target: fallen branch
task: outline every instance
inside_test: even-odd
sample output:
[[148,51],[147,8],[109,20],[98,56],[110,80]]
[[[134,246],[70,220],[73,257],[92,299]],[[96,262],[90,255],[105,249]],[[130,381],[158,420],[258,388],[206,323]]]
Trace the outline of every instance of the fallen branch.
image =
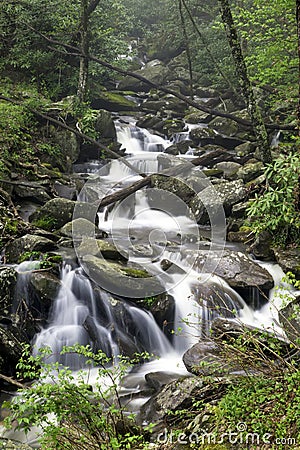
[[[135,192],[144,187],[151,185],[152,180],[152,176],[157,174],[151,174],[132,184],[131,185],[105,197],[98,202],[98,207],[104,207],[124,199]],[[195,166],[204,166],[213,160],[221,156],[223,161],[229,160],[233,156],[221,150],[215,150],[211,152],[203,155],[190,161],[191,164]],[[166,169],[158,173],[158,175],[163,175],[173,177],[177,175],[182,171],[187,169],[187,163],[178,164],[178,165],[171,168]]]
[[[0,94],[0,99],[8,102],[22,106],[35,115],[39,117],[73,133],[78,137],[83,140],[89,142],[99,149],[103,150],[109,155],[115,159],[119,159],[121,156],[117,153],[110,149],[105,145],[98,142],[92,138],[76,129],[50,116],[28,106],[20,101],[1,95]],[[127,160],[123,158],[122,161],[124,164],[136,173],[138,172],[135,167],[130,164]],[[143,173],[139,175],[144,176]]]
[[21,389],[25,389],[26,387],[25,385],[14,379],[5,375],[1,374],[0,373],[0,378],[8,383],[13,385]]
[[[122,75],[132,77],[148,85],[165,93],[170,94],[185,102],[187,104],[199,110],[214,116],[228,118],[244,126],[253,128],[250,120],[243,119],[232,114],[223,112],[212,108],[210,108],[191,99],[178,92],[163,86],[161,86],[151,81],[139,74],[122,69],[113,65],[90,54],[84,56],[88,58],[88,59],[97,63],[109,69]],[[51,44],[56,46],[60,46],[66,49],[68,51],[62,53],[68,56],[81,57],[83,56],[78,47],[63,43],[47,36],[46,36],[33,28],[29,26],[30,29],[38,34]],[[296,127],[293,125],[281,125],[271,123],[273,124],[265,124],[266,128],[277,130],[286,130],[295,131]],[[49,47],[55,51],[56,49]]]

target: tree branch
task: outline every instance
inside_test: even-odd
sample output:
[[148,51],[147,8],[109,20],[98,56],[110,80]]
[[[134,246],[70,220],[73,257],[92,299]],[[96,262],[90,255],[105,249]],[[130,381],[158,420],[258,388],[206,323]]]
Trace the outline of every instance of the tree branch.
[[[22,106],[32,113],[56,125],[73,133],[78,137],[92,144],[96,147],[105,151],[109,155],[115,159],[119,159],[121,156],[117,153],[110,149],[106,146],[98,142],[87,135],[74,128],[67,125],[65,123],[51,117],[46,114],[42,113],[39,111],[30,107],[19,101],[2,95],[0,95],[0,99],[8,102]],[[128,167],[136,173],[137,173],[136,168],[129,163],[126,159],[122,158],[122,162]],[[138,174],[144,178],[145,174]]]
[[[148,85],[165,93],[170,94],[199,110],[214,116],[228,118],[244,126],[252,128],[252,123],[245,119],[240,118],[232,114],[223,112],[212,108],[207,107],[185,96],[178,92],[163,86],[159,86],[159,85],[138,74],[119,68],[90,54],[87,58],[107,68],[124,76],[130,76]],[[79,48],[61,42],[44,35],[31,27],[30,28],[35,32],[45,39],[49,43],[56,46],[61,46],[68,51],[64,54],[67,56],[74,56],[79,58],[83,56]],[[286,130],[293,131],[297,128],[292,125],[281,125],[272,123],[270,124],[265,124],[266,128],[276,130]]]

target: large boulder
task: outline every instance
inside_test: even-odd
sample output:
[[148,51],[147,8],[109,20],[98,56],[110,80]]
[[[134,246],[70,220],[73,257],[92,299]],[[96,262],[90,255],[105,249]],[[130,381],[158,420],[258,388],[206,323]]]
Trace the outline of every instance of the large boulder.
[[115,126],[111,113],[105,110],[99,110],[96,120],[95,125],[95,130],[100,134],[101,138],[109,138],[113,140],[116,140],[117,135]]
[[279,319],[282,326],[287,336],[292,342],[296,342],[299,340],[300,336],[300,295],[288,303],[289,304],[279,311]]
[[300,280],[300,247],[295,248],[283,249],[278,248],[274,250],[276,259],[279,265],[280,265],[284,272],[292,272],[296,277],[296,278]]
[[230,181],[222,180],[218,180],[218,183],[213,186],[209,186],[200,193],[200,195],[194,197],[189,205],[199,224],[206,225],[214,214],[220,214],[220,208],[223,208],[226,216],[230,216],[233,205],[239,203],[247,197],[247,191],[242,180]]
[[55,242],[47,238],[40,236],[27,234],[9,243],[6,248],[6,258],[9,263],[18,263],[22,254],[29,252],[39,252],[44,253],[54,251],[58,248]]
[[96,208],[89,204],[84,202],[76,202],[68,199],[62,198],[54,198],[49,201],[30,216],[29,220],[35,225],[47,230],[57,230],[64,226],[68,222],[72,221],[73,216],[73,212],[76,204],[76,217],[80,219],[80,217],[89,219],[91,217],[95,217],[97,212]]
[[196,254],[194,250],[186,250],[184,253],[187,258],[195,259],[194,268],[201,273],[205,266],[205,272],[212,271],[212,273],[222,278],[233,288],[257,287],[259,289],[266,291],[270,290],[275,285],[272,277],[267,270],[263,268],[256,263],[243,253],[230,250],[218,251],[214,251],[198,250]]
[[[93,99],[91,103],[91,107],[95,109],[111,111],[112,112],[133,111],[137,111],[138,107],[136,103],[129,99],[123,94],[119,92],[109,91],[99,91],[93,94]],[[114,136],[111,136],[113,130],[110,123],[110,133],[109,131],[110,136],[105,136],[110,138]],[[97,127],[97,120],[96,125]]]
[[47,318],[47,313],[52,305],[57,296],[59,290],[61,286],[61,282],[55,275],[50,272],[41,272],[37,271],[32,273],[30,277],[29,285],[29,289],[31,290],[36,302],[38,302],[38,307],[39,313],[43,316],[44,314],[44,320]]
[[[145,78],[151,82],[159,86],[164,84],[169,74],[169,69],[161,61],[157,60],[152,60],[146,64],[143,68],[134,73]],[[151,85],[135,78],[129,76],[122,79],[121,80],[118,86],[119,90],[128,91],[140,92],[144,91],[148,92],[151,88]]]
[[21,181],[14,187],[13,194],[20,199],[29,199],[41,204],[46,203],[51,198],[47,191],[47,187],[44,182],[28,182],[30,181],[22,182]]

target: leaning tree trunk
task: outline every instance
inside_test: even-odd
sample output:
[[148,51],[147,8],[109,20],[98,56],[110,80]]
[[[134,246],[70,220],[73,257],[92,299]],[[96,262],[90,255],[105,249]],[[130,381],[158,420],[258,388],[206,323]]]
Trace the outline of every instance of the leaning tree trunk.
[[298,45],[298,51],[299,71],[299,90],[298,107],[297,111],[298,131],[298,135],[300,135],[300,0],[296,0],[296,17],[297,25]]
[[227,36],[234,62],[236,71],[238,76],[242,91],[246,101],[248,110],[255,134],[258,144],[261,158],[264,163],[268,163],[272,161],[270,146],[269,146],[267,133],[254,93],[251,83],[248,76],[247,69],[239,40],[231,12],[229,0],[219,0],[221,8],[223,25],[224,24]]
[[82,56],[80,58],[79,76],[78,81],[77,95],[80,101],[84,101],[86,96],[88,76],[89,66],[89,58],[88,60],[89,46],[88,25],[89,19],[88,4],[88,0],[81,0],[81,9],[80,32],[80,49]]

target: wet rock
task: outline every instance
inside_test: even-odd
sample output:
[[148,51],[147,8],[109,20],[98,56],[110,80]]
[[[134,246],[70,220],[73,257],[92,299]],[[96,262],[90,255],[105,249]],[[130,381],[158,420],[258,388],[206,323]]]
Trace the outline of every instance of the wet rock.
[[6,375],[10,375],[15,373],[15,367],[19,360],[21,356],[23,347],[22,346],[22,342],[28,342],[25,336],[20,333],[20,329],[16,326],[12,325],[8,327],[0,325],[0,372]]
[[230,137],[221,135],[216,133],[213,129],[200,127],[198,128],[192,129],[190,133],[190,137],[193,141],[195,145],[201,145],[202,147],[210,144],[215,145],[221,146],[228,150],[232,150],[236,147],[244,142],[244,141],[239,138],[235,137]]
[[251,241],[253,237],[253,232],[248,230],[244,230],[246,231],[230,231],[227,236],[227,240],[230,242],[249,243],[249,241]]
[[224,279],[231,287],[235,288],[256,287],[263,290],[268,291],[275,285],[272,277],[267,270],[261,267],[247,256],[243,253],[229,250],[224,250],[223,252],[213,251],[208,252],[204,250],[198,250],[196,254],[191,250],[187,250],[184,252],[186,257],[194,259],[196,255],[194,266],[197,271],[202,272],[205,267],[204,273],[210,272]]
[[[298,341],[300,337],[300,296],[296,296],[298,297],[292,299],[284,308],[279,311],[279,320],[289,340],[294,343]],[[285,300],[288,301],[291,299],[291,296]]]
[[273,239],[271,235],[268,231],[262,231],[256,238],[253,244],[250,246],[249,251],[251,253],[258,259],[264,261],[273,261],[275,260],[275,256],[273,248],[272,249],[273,243]]
[[189,108],[188,112],[184,118],[185,122],[189,124],[198,124],[203,123],[207,124],[212,118],[213,117],[209,114],[205,112],[197,110],[196,108]]
[[165,372],[152,372],[148,373],[145,375],[145,379],[150,388],[155,389],[153,390],[158,391],[166,385],[177,379],[178,379],[178,375],[172,373],[167,371],[163,371]]
[[32,293],[36,298],[40,305],[39,312],[44,316],[44,320],[47,316],[47,313],[52,305],[57,296],[59,290],[61,286],[61,282],[56,276],[49,272],[33,272],[30,277],[29,287],[32,291]]
[[212,393],[212,388],[210,385],[206,385],[201,379],[192,377],[185,377],[172,382],[163,387],[160,391],[142,406],[140,414],[140,420],[149,423],[157,422],[168,419],[168,416],[172,417],[172,413],[175,413],[176,411],[186,409],[190,407],[194,401],[204,399]]
[[300,279],[300,248],[298,247],[296,248],[292,248],[284,250],[279,248],[275,249],[274,250],[275,256],[278,263],[280,265],[284,272],[291,272],[295,275],[297,279]]
[[33,224],[47,230],[57,230],[73,219],[73,212],[76,204],[76,218],[95,218],[97,210],[97,208],[87,203],[81,202],[77,202],[63,198],[54,198],[48,202],[32,214],[29,219]]
[[255,144],[249,141],[242,143],[239,145],[235,147],[235,152],[238,154],[236,155],[243,157],[241,156],[249,155],[249,154],[254,152],[256,147],[255,148]]
[[264,173],[264,166],[262,162],[256,161],[258,162],[249,162],[239,169],[237,173],[237,178],[242,179],[245,183],[255,179]]
[[116,140],[117,135],[115,126],[111,113],[105,110],[99,110],[98,115],[96,119],[95,126],[95,130],[99,133],[102,138],[109,138],[113,140]]
[[[121,92],[107,91],[103,91],[98,90],[98,91],[93,93],[93,98],[91,102],[91,107],[94,109],[105,110],[113,112],[132,111],[137,111],[138,107],[136,103],[126,98]],[[128,88],[123,90],[134,90],[130,88]],[[109,134],[113,131],[111,127],[111,131]]]
[[59,181],[55,181],[54,186],[53,186],[55,191],[58,196],[67,199],[72,200],[76,200],[78,192],[78,191],[77,187],[71,184],[64,184]]
[[7,245],[6,250],[6,258],[9,263],[18,263],[21,255],[26,252],[40,252],[44,253],[57,250],[57,246],[56,243],[49,239],[40,236],[32,235],[28,234],[24,236],[15,240]]
[[209,128],[216,130],[218,133],[223,134],[227,136],[235,136],[237,133],[239,128],[237,123],[234,121],[230,119],[221,117],[216,117],[210,122],[209,123]]
[[200,376],[222,376],[228,374],[236,369],[233,365],[228,362],[226,362],[224,357],[218,344],[212,340],[202,340],[184,353],[183,357],[183,361],[186,368],[189,372],[195,375]]
[[[79,257],[82,257],[88,255],[92,255],[105,258],[111,260],[121,260],[123,261],[128,259],[124,254],[121,254],[117,247],[113,244],[107,241],[86,237],[84,237],[81,242],[77,249]],[[88,229],[92,232],[92,227]]]
[[150,307],[150,310],[154,317],[159,327],[163,330],[166,335],[170,336],[174,328],[174,323],[173,325],[174,320],[175,310],[175,302],[174,298],[170,295],[165,293],[159,296],[155,299],[153,303]]
[[86,219],[82,218],[79,218],[65,224],[62,228],[58,230],[58,233],[63,236],[68,238],[81,239],[84,237],[88,238],[89,237],[101,237],[101,232],[93,223]]
[[[148,80],[158,85],[162,85],[166,80],[169,73],[169,69],[159,60],[152,60],[145,65],[142,69],[135,72],[138,76],[139,74]],[[129,76],[122,79],[121,80],[118,86],[119,89],[125,91],[144,92],[142,91],[148,92],[152,88],[149,84]]]
[[9,316],[11,312],[12,303],[14,296],[17,279],[17,273],[14,267],[8,267],[2,266],[4,267],[0,267],[0,320]]
[[113,262],[98,258],[92,255],[86,255],[81,259],[81,263],[87,275],[99,285],[107,291],[117,293],[125,297],[134,298],[142,298],[154,296],[164,291],[164,289],[157,279],[151,276],[147,271],[133,267],[129,267],[121,263]]
[[228,180],[234,180],[239,169],[242,167],[241,164],[234,162],[229,161],[225,161],[223,162],[217,163],[214,167],[215,169],[222,170],[224,178]]
[[245,216],[247,207],[249,206],[247,202],[243,202],[241,203],[240,203],[233,205],[231,214],[233,218],[238,219],[244,218]]
[[190,206],[199,224],[205,224],[209,222],[209,216],[212,217],[216,214],[221,214],[221,208],[223,208],[226,216],[230,215],[232,210],[232,206],[242,201],[247,195],[247,191],[242,181],[238,180],[230,182],[231,181],[220,180],[218,184],[208,187],[201,192],[201,194],[196,197],[191,201]]
[[14,195],[15,195],[21,199],[27,199],[32,200],[38,203],[43,204],[47,202],[51,198],[47,192],[43,182],[40,183],[36,182],[31,182],[27,181],[26,183],[24,182],[19,182],[17,186],[14,187],[14,192],[13,190]]
[[164,122],[161,119],[161,118],[155,115],[151,114],[145,114],[147,115],[143,115],[143,117],[139,118],[137,122],[136,121],[136,126],[142,128],[153,129],[157,129],[158,126],[162,131]]

